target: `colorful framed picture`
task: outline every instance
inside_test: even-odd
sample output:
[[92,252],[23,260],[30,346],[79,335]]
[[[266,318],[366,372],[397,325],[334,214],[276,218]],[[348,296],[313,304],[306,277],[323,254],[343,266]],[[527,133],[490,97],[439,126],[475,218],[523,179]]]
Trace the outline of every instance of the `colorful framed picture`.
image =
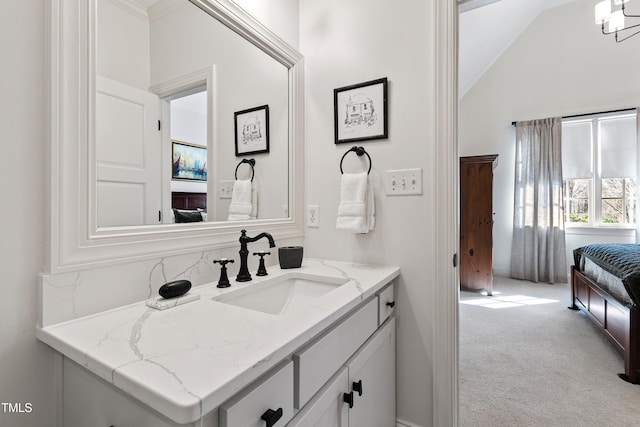
[[387,95],[387,77],[375,80],[340,88],[334,89],[334,112],[335,144],[388,138]]
[[172,140],[172,179],[177,180],[207,181],[207,148],[202,146],[179,141]]
[[238,156],[253,154],[264,153],[269,153],[269,110],[268,105],[261,106],[236,112],[234,114],[235,136],[235,155]]

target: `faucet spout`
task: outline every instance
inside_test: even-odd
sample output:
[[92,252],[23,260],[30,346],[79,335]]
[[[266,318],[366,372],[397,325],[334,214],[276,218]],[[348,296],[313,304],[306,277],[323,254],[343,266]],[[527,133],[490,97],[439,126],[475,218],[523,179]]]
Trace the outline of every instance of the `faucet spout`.
[[247,263],[249,254],[248,243],[254,242],[263,238],[267,238],[270,248],[274,248],[276,246],[273,238],[270,233],[263,232],[253,237],[247,236],[245,229],[241,230],[241,235],[239,239],[240,245],[240,268],[235,281],[242,282],[253,280],[249,272]]

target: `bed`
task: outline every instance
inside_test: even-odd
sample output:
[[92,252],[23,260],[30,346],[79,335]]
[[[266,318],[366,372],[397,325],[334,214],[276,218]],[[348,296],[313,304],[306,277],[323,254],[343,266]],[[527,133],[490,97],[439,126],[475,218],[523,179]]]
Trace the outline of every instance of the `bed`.
[[172,192],[172,207],[173,221],[177,223],[185,223],[206,221],[207,204],[206,203],[207,193],[185,192]]
[[574,264],[571,269],[572,309],[583,310],[622,356],[624,360],[625,371],[620,377],[634,384],[640,383],[640,311],[638,303],[640,299],[640,245],[630,244],[593,244],[574,249]]

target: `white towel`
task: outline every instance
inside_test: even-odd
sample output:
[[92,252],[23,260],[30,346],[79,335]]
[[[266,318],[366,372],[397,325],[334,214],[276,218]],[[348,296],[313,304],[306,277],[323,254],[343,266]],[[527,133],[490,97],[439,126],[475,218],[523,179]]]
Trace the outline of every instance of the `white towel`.
[[252,184],[251,180],[235,180],[232,193],[231,203],[229,207],[229,211],[228,220],[248,220],[251,218],[252,208]]
[[251,192],[251,206],[250,219],[257,219],[258,209],[258,194],[257,185],[255,181],[252,181]]
[[340,191],[341,199],[338,209],[338,214],[336,222],[336,228],[349,231],[356,233],[366,233],[374,228],[375,222],[375,208],[372,187],[368,181],[368,172],[353,174],[346,173],[342,174]]

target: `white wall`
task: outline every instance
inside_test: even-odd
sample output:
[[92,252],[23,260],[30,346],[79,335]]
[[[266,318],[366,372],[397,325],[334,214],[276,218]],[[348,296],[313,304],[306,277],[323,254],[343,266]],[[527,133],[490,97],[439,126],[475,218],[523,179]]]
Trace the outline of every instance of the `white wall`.
[[[256,181],[258,188],[258,218],[283,218],[283,205],[288,205],[288,72],[284,66],[190,3],[181,6],[153,21],[151,27],[151,85],[160,84],[215,64],[214,111],[214,127],[213,131],[215,163],[208,168],[209,179],[213,179],[216,189],[220,180],[233,180],[236,167],[241,158],[255,158]],[[234,112],[264,105],[269,105],[269,118],[270,152],[235,157]],[[219,199],[216,204],[215,218],[227,220],[230,199]],[[272,16],[277,9],[272,9]]]
[[[170,140],[167,144],[172,144],[171,140],[175,140],[207,147],[207,107],[206,103],[207,96],[207,92],[201,92],[189,96],[190,101],[184,102],[186,98],[179,98],[170,102]],[[196,192],[207,193],[207,183],[182,180],[171,180],[171,192]],[[172,146],[168,146],[167,150],[172,153]],[[212,213],[211,220],[215,220]],[[227,218],[219,218],[223,221]]]
[[0,50],[3,55],[3,65],[0,70],[3,97],[0,103],[0,127],[3,133],[6,162],[0,170],[0,181],[7,183],[3,187],[3,208],[0,212],[0,222],[2,241],[0,256],[0,269],[3,277],[1,289],[3,302],[0,317],[2,332],[0,343],[0,402],[32,404],[33,412],[11,415],[0,409],[0,426],[40,426],[51,425],[53,414],[53,352],[45,345],[36,340],[34,333],[37,315],[36,289],[37,277],[44,265],[45,152],[45,107],[44,96],[45,38],[44,33],[45,0],[24,2],[0,2],[0,26],[6,36],[0,38]]
[[[2,293],[4,302],[0,311],[1,336],[0,343],[0,401],[4,403],[21,403],[23,411],[27,402],[31,404],[32,412],[9,414],[0,407],[0,426],[18,427],[51,426],[55,421],[54,402],[54,352],[35,338],[35,330],[38,314],[37,288],[38,276],[44,270],[44,254],[47,243],[44,236],[45,212],[45,183],[49,178],[46,164],[47,142],[46,116],[48,108],[46,101],[45,82],[50,77],[45,62],[50,36],[46,33],[47,21],[46,7],[51,2],[43,0],[33,0],[26,2],[0,2],[0,23],[3,33],[12,36],[0,38],[0,50],[3,55],[3,65],[0,69],[3,97],[0,103],[0,127],[4,134],[6,152],[4,165],[0,170],[0,180],[8,184],[3,187],[3,208],[0,212],[0,223],[2,238],[0,266],[3,276]],[[127,284],[144,298],[148,291],[148,280],[139,281],[140,277],[149,278],[148,270],[145,274],[135,274],[136,279]],[[237,256],[237,247],[221,251],[221,256]],[[185,270],[177,266],[181,259],[194,257],[175,257],[176,271]],[[291,29],[298,29],[298,22],[296,18],[289,23]],[[257,261],[250,259],[252,269],[257,268]],[[301,244],[297,240],[278,244]],[[288,15],[274,8],[273,14]],[[93,277],[99,277],[102,271],[96,270]],[[127,266],[136,269],[136,263]],[[269,259],[270,264],[278,259]],[[73,302],[59,301],[64,304]]]
[[298,25],[299,17],[299,0],[271,0],[267,2],[262,0],[235,0],[235,3],[253,16],[274,33],[294,48],[299,49],[299,29]]
[[[604,37],[593,21],[593,1],[581,0],[542,12],[539,16],[505,52],[459,103],[459,156],[497,153],[499,162],[494,174],[494,272],[500,275],[510,275],[514,183],[515,133],[512,121],[603,111],[640,105],[640,86],[636,83],[640,70],[640,35],[617,45],[611,37]],[[572,248],[590,241],[633,241],[623,235],[574,236],[567,237],[568,263]]]
[[149,24],[146,18],[132,14],[111,0],[101,0],[97,2],[98,16],[97,57],[97,69],[99,74],[142,90],[148,90],[150,78],[150,51]]
[[[434,167],[434,94],[433,1],[405,1],[400,8],[397,3],[382,0],[322,1],[300,0],[300,49],[305,58],[306,203],[319,205],[319,228],[308,228],[305,241],[305,255],[316,257],[400,266],[401,274],[397,288],[397,408],[399,418],[424,426],[432,425],[433,375],[432,333],[435,284],[433,280],[434,262],[434,181],[432,172]],[[374,183],[376,208],[376,228],[365,236],[335,230],[340,180],[339,162],[344,152],[354,144],[334,145],[333,89],[382,77],[389,78],[389,139],[362,143],[373,160],[372,178]],[[424,192],[422,196],[386,197],[382,179],[384,170],[419,167],[424,169]],[[355,169],[357,161],[348,166]]]

